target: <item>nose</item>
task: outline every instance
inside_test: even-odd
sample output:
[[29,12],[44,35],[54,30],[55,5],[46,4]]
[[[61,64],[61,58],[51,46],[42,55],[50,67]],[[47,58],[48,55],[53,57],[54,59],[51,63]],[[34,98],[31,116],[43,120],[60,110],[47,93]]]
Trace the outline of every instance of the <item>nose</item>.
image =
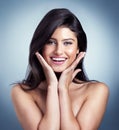
[[56,48],[55,49],[55,54],[58,55],[64,54],[63,53],[63,48],[61,44],[57,44]]

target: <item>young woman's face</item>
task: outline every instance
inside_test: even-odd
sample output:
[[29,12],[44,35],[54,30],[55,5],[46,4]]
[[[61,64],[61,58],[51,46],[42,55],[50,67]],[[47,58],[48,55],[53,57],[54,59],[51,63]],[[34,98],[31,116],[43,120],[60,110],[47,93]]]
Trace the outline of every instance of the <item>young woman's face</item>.
[[56,29],[53,34],[49,40],[45,45],[43,49],[43,53],[42,53],[44,58],[46,61],[52,68],[55,72],[61,72],[65,70],[66,68],[70,66],[75,59],[76,58],[76,54],[80,53],[79,52],[77,38],[75,33],[68,28],[66,27],[60,27]]

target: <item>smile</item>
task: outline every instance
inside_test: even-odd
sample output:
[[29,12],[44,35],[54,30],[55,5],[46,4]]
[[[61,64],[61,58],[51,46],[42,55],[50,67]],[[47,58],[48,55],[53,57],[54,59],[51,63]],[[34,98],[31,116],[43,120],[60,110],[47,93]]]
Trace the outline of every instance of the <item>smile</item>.
[[67,59],[68,58],[60,57],[51,57],[52,60],[54,64],[59,65],[63,64]]

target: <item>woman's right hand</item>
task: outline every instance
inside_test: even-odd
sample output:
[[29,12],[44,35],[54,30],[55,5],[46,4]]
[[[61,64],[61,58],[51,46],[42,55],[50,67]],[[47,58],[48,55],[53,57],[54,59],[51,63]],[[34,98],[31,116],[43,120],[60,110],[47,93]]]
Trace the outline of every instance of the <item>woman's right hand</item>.
[[58,84],[58,82],[55,74],[51,67],[50,67],[44,59],[39,53],[40,52],[37,52],[35,53],[37,57],[43,68],[45,76],[46,76],[47,84],[49,86],[53,85],[53,86]]

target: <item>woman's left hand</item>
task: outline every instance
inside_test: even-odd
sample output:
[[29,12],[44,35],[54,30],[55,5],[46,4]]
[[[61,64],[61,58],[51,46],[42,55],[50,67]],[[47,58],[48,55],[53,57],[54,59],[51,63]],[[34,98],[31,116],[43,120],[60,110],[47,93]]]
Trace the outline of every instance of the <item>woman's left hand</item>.
[[76,67],[82,58],[84,57],[85,53],[86,52],[80,52],[77,57],[75,61],[70,65],[72,66],[70,66],[65,70],[63,71],[60,77],[58,85],[59,89],[66,87],[64,88],[68,89],[72,81],[77,74],[78,73],[82,70],[81,69],[77,69],[75,70]]

